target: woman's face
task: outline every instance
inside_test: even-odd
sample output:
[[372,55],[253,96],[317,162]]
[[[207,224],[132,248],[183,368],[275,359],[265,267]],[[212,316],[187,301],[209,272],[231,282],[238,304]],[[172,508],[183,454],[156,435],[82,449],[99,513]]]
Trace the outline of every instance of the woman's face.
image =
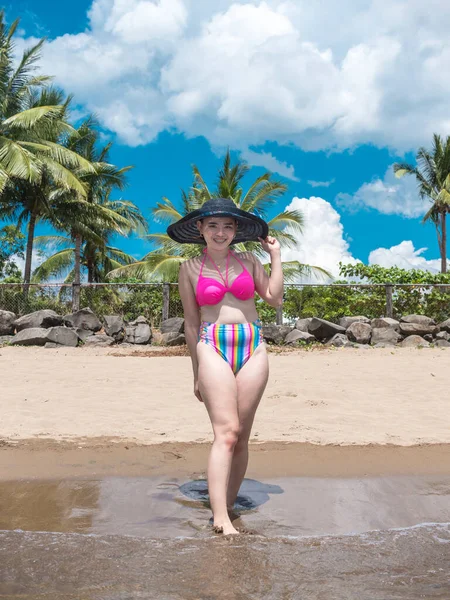
[[235,219],[228,217],[219,217],[211,216],[197,222],[197,226],[200,232],[203,236],[208,247],[215,249],[225,248],[229,246],[233,240],[236,234],[237,226]]

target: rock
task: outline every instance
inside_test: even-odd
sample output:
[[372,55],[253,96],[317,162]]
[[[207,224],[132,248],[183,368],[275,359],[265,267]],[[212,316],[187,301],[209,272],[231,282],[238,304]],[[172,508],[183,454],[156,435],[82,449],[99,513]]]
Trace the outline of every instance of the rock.
[[123,340],[125,335],[125,327],[123,319],[120,315],[108,315],[104,317],[105,325],[104,329],[106,334],[114,338],[118,342]]
[[437,340],[444,340],[449,341],[450,339],[450,334],[446,331],[440,331],[435,336]]
[[143,315],[139,316],[134,320],[129,322],[128,325],[134,326],[140,324],[148,324],[148,321]]
[[397,331],[399,330],[399,325],[400,325],[399,321],[392,318],[386,317],[381,317],[383,318],[378,318],[372,319],[370,323],[372,327],[372,329],[379,328],[391,328]]
[[64,322],[67,326],[72,327],[76,329],[84,329],[93,332],[100,331],[102,327],[101,323],[97,317],[90,308],[83,308],[75,313],[69,314],[64,316]]
[[4,310],[0,310],[0,336],[8,335],[12,335],[15,333],[15,329],[14,322],[18,319],[14,312]]
[[409,336],[405,338],[402,342],[400,342],[399,346],[404,347],[429,347],[430,344],[425,340],[421,337],[417,335],[409,335]]
[[179,317],[175,317],[166,320],[162,322],[160,327],[161,333],[170,333],[168,332],[184,333],[184,319]]
[[415,335],[419,336],[423,336],[427,334],[433,335],[439,332],[439,328],[434,325],[428,325],[424,323],[415,323],[401,322],[399,326],[400,333],[405,336]]
[[449,333],[450,333],[450,318],[439,324],[440,329]]
[[401,337],[392,327],[386,327],[382,328],[376,328],[372,330],[371,343],[374,346],[380,343],[390,345],[396,344]]
[[125,329],[125,336],[124,341],[128,343],[137,344],[146,344],[150,343],[152,336],[152,332],[150,326],[146,323],[139,323],[135,325],[129,324]]
[[34,328],[26,328],[20,331],[11,339],[10,344],[13,345],[19,345],[28,346],[33,345],[40,346],[44,346],[48,339],[48,329],[44,328],[32,327]]
[[319,340],[323,340],[331,337],[338,333],[345,334],[345,328],[341,326],[323,319],[313,317],[311,321],[308,328],[308,332],[313,335]]
[[62,346],[77,347],[79,338],[75,331],[66,327],[58,326],[59,327],[54,327],[48,330],[48,334],[47,338],[49,342],[53,342]]
[[395,344],[393,343],[383,342],[379,342],[372,346],[374,348],[395,348]]
[[369,344],[372,332],[372,326],[366,322],[356,321],[349,325],[346,331],[346,334],[349,340],[361,344]]
[[292,329],[292,327],[283,325],[263,325],[262,330],[263,335],[264,339],[267,343],[279,344],[283,343],[286,336]]
[[308,329],[309,325],[313,318],[309,317],[308,318],[298,319],[295,324],[295,329],[299,330],[300,331],[308,333]]
[[450,347],[450,342],[444,339],[439,339],[435,341],[434,344],[437,347]]
[[87,337],[84,343],[87,346],[105,347],[110,346],[115,343],[115,340],[111,337],[105,334],[97,334],[95,335],[91,335]]
[[295,329],[290,331],[285,338],[284,343],[291,345],[308,344],[317,341],[314,336],[304,331]]
[[46,342],[44,346],[44,348],[60,348],[64,347],[63,345],[53,342]]
[[431,343],[432,342],[434,341],[434,338],[432,334],[426,334],[424,335],[423,336],[423,337],[426,341]]
[[48,328],[62,325],[63,321],[63,317],[59,315],[53,310],[45,309],[28,314],[16,319],[14,323],[15,327],[18,332],[28,328]]
[[9,344],[11,340],[12,340],[14,336],[12,335],[3,335],[1,336],[0,337],[0,346],[2,345]]
[[412,315],[408,315],[401,317],[401,322],[427,326],[436,325],[435,321],[431,318],[423,315],[410,314]]
[[349,317],[344,317],[340,318],[339,323],[340,326],[345,328],[346,329],[351,325],[354,323],[359,322],[365,323],[369,324],[371,320],[364,316],[351,316]]
[[342,347],[351,345],[346,335],[342,333],[336,333],[330,340],[326,342],[325,346]]
[[184,334],[175,332],[167,332],[162,334],[162,345],[171,346],[177,346],[184,345],[186,342]]
[[92,332],[90,330],[79,328],[74,329],[72,328],[68,328],[75,332],[80,340],[83,342],[90,336],[92,335]]

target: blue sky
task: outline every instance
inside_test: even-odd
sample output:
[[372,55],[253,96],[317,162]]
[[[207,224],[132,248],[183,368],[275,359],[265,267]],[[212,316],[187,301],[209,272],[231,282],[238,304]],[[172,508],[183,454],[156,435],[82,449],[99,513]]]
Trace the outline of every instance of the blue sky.
[[[195,162],[208,182],[212,184],[227,147],[252,165],[249,181],[268,169],[288,184],[289,190],[273,212],[278,212],[289,206],[303,210],[307,227],[296,249],[284,253],[285,258],[294,258],[335,271],[338,260],[438,269],[438,251],[434,227],[420,224],[427,205],[419,200],[414,181],[393,179],[392,163],[402,160],[413,162],[417,147],[430,144],[433,132],[449,134],[448,101],[449,83],[440,75],[450,67],[450,46],[447,33],[450,22],[450,9],[444,1],[435,0],[425,6],[417,0],[349,0],[312,3],[302,0],[233,1],[229,0],[82,0],[63,4],[50,0],[16,0],[4,4],[8,21],[21,17],[21,28],[17,46],[18,53],[44,35],[48,40],[42,56],[42,71],[55,76],[55,83],[75,96],[76,116],[95,111],[108,138],[115,140],[112,161],[119,166],[135,164],[124,197],[135,202],[148,217],[150,208],[164,195],[177,202],[181,188],[188,189],[191,182],[190,165]],[[139,258],[150,249],[146,242],[136,239],[119,239],[117,245]],[[153,232],[162,228],[152,223]],[[337,21],[347,24],[337,29]]]

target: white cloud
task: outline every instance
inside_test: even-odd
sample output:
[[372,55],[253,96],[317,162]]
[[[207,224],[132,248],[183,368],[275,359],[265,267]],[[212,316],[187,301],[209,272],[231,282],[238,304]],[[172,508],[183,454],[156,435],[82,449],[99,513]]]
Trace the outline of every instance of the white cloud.
[[78,101],[97,113],[128,145],[150,142],[161,130],[178,130],[189,136],[203,135],[214,145],[241,148],[261,145],[267,140],[294,144],[306,149],[328,148],[341,149],[365,142],[402,150],[428,143],[433,132],[450,133],[447,101],[450,91],[450,79],[442,76],[450,68],[450,8],[446,0],[344,0],[340,2],[325,0],[319,4],[302,0],[218,0],[214,3],[204,0],[94,0],[89,13],[89,27],[82,34],[61,36],[47,43],[43,56],[43,71],[56,75],[56,82],[75,94]]
[[298,210],[302,212],[305,222],[303,234],[297,235],[298,243],[296,249],[282,249],[282,257],[284,261],[296,260],[302,263],[320,267],[328,271],[335,277],[339,277],[339,262],[354,264],[358,262],[349,251],[349,246],[344,237],[344,232],[339,213],[325,200],[319,197],[301,198],[295,197],[285,210]]
[[322,181],[308,180],[307,182],[311,187],[315,188],[319,187],[323,187],[327,188],[335,182],[334,178],[328,181]]
[[342,193],[338,194],[336,199],[338,204],[347,208],[355,210],[362,208],[370,208],[376,210],[381,213],[390,215],[394,214],[403,216],[409,218],[416,218],[424,215],[430,207],[430,201],[426,199],[421,199],[417,190],[417,184],[415,178],[410,175],[400,179],[396,178],[390,166],[382,180],[378,178],[368,183],[364,183],[353,195]]
[[[339,277],[339,262],[346,264],[355,264],[361,261],[351,254],[339,213],[335,209],[330,203],[319,197],[301,198],[295,197],[285,210],[300,210],[304,216],[305,225],[303,234],[295,234],[298,240],[297,248],[282,250],[282,261],[296,260],[302,263],[321,267],[330,272],[335,278]],[[387,268],[395,266],[405,269],[420,269],[435,272],[440,272],[440,259],[425,259],[422,255],[428,248],[415,249],[412,241],[403,241],[397,245],[387,248],[377,248],[370,252],[368,264],[372,265],[376,264]],[[323,282],[313,277],[312,282]],[[305,277],[300,280],[306,282]]]
[[255,152],[249,149],[241,152],[241,157],[251,166],[261,166],[271,172],[279,174],[294,181],[300,181],[300,179],[295,176],[294,167],[284,162],[278,161],[271,153],[261,152]]
[[413,242],[408,240],[390,248],[379,248],[371,252],[369,256],[369,265],[377,264],[383,267],[388,268],[396,266],[406,270],[415,269],[426,270],[435,273],[439,273],[441,264],[440,259],[436,259],[428,260],[421,256],[428,248],[415,249]]

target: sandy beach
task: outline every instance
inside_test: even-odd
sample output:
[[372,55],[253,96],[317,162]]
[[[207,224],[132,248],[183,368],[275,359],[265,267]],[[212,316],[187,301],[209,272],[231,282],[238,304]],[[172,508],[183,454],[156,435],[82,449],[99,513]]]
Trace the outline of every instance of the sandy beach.
[[0,362],[2,380],[0,436],[0,596],[8,599],[44,597],[48,600],[112,599],[120,596],[196,600],[203,598],[303,598],[330,597],[351,599],[418,598],[449,598],[448,570],[450,530],[450,469],[449,352],[444,349],[400,349],[270,350],[271,377],[253,428],[249,469],[235,505],[236,525],[254,533],[232,541],[212,538],[205,469],[212,435],[205,409],[193,396],[190,360],[183,349],[58,349],[1,347]]
[[[204,406],[193,396],[191,365],[189,356],[161,356],[156,350],[112,349],[57,349],[5,347],[0,349],[0,370],[2,379],[0,437],[4,441],[40,440],[73,441],[93,440],[105,444],[121,440],[145,445],[166,442],[202,443],[211,441],[211,428]],[[252,442],[304,442],[323,445],[335,444],[344,445],[388,444],[403,446],[425,444],[445,444],[450,442],[449,386],[450,382],[449,353],[446,349],[344,349],[335,350],[276,352],[269,353],[270,379],[255,420]]]

